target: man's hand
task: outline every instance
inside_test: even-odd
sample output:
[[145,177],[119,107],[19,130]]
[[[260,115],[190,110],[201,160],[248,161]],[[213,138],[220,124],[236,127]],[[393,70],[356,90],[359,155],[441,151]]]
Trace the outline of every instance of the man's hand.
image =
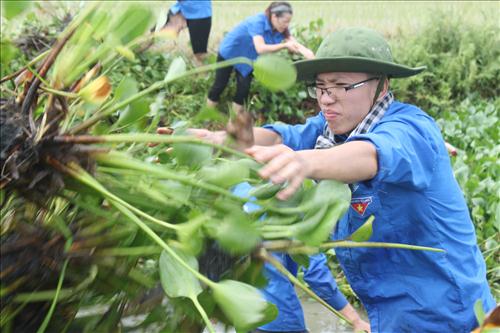
[[371,331],[370,324],[361,319],[361,318],[358,313],[351,304],[348,303],[340,312],[343,315],[352,323],[353,327],[353,332],[356,333],[360,333],[364,332],[371,333]]
[[[226,131],[212,131],[204,129],[187,128],[187,135],[191,135],[208,142],[216,144],[223,144],[226,138]],[[175,131],[171,128],[167,127],[159,127],[156,132],[159,134],[165,134],[170,135]]]
[[371,329],[369,324],[361,319],[359,317],[357,320],[353,320],[353,331],[356,333],[360,332],[364,332],[371,333]]
[[275,196],[281,200],[285,200],[292,196],[299,188],[303,181],[308,176],[311,169],[307,161],[301,158],[299,154],[283,144],[271,146],[253,146],[244,151],[259,162],[267,164],[258,172],[260,176],[265,179],[270,179],[274,184],[286,183],[286,187]]

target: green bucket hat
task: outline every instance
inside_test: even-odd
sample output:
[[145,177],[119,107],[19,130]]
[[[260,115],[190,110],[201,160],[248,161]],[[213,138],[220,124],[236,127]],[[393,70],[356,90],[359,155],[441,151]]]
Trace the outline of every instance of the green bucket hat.
[[425,66],[413,68],[398,64],[394,62],[390,48],[386,40],[376,31],[366,28],[358,27],[360,28],[346,28],[340,29],[326,37],[321,44],[316,54],[316,58],[311,60],[303,60],[294,63],[297,70],[297,79],[310,82],[314,81],[318,73],[337,72],[352,72],[371,73],[385,75],[390,78],[398,78],[407,77],[418,74],[426,68]]

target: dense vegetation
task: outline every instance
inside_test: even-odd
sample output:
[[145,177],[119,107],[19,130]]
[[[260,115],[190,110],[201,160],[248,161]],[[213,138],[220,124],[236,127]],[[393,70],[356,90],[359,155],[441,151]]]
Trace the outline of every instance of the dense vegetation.
[[[47,176],[47,170],[35,163],[35,171],[14,190],[2,189],[2,253],[16,253],[11,257],[2,255],[2,304],[13,301],[16,306],[2,307],[2,331],[20,327],[23,320],[33,325],[24,329],[64,327],[77,312],[81,315],[71,325],[85,331],[100,330],[110,331],[119,325],[121,317],[150,313],[138,321],[138,326],[168,330],[186,330],[208,314],[245,329],[272,317],[272,309],[255,299],[254,291],[234,281],[218,283],[220,278],[229,278],[258,286],[263,281],[258,272],[262,262],[248,255],[261,239],[288,238],[292,229],[257,228],[254,223],[259,217],[241,214],[242,199],[231,196],[227,189],[242,178],[258,184],[254,165],[230,149],[200,145],[182,136],[171,142],[175,153],[165,153],[166,138],[157,141],[163,145],[148,148],[146,144],[154,138],[140,133],[153,133],[158,125],[170,125],[182,130],[186,123],[220,129],[227,123],[228,112],[223,102],[220,113],[204,108],[206,93],[213,79],[213,72],[202,72],[183,77],[190,56],[152,49],[134,54],[125,46],[148,29],[150,14],[136,7],[139,12],[130,22],[130,11],[118,11],[107,26],[98,14],[90,14],[89,23],[102,22],[99,28],[122,41],[112,49],[99,49],[99,43],[82,32],[75,34],[83,45],[103,52],[104,72],[114,90],[108,102],[91,103],[73,95],[69,107],[59,98],[57,103],[48,103],[58,93],[45,90],[33,111],[38,125],[43,123],[43,112],[70,111],[62,123],[40,135],[55,133],[59,140],[65,130],[77,128],[87,130],[86,134],[131,135],[105,139],[93,148],[90,163],[84,147],[65,147],[61,153],[48,152],[65,165],[54,175]],[[500,296],[499,248],[500,214],[499,150],[498,141],[499,116],[500,46],[497,28],[492,25],[470,26],[436,13],[432,25],[417,35],[395,35],[390,38],[397,61],[411,65],[428,65],[428,71],[421,75],[392,83],[397,98],[418,105],[436,118],[446,139],[460,150],[453,160],[455,172],[469,204],[481,248],[487,260],[489,281],[496,297]],[[317,111],[314,102],[308,98],[303,85],[297,83],[284,92],[272,92],[260,82],[253,83],[249,108],[258,124],[277,121],[296,123]],[[41,22],[30,14],[17,36],[2,36],[2,77],[22,67],[43,50],[69,22],[63,18]],[[49,74],[45,88],[59,84],[58,89],[69,90],[81,75],[92,72],[94,61],[80,49],[76,54],[66,51]],[[313,188],[306,186],[303,192],[286,208],[269,199],[261,202],[270,215],[276,214],[281,223],[299,223],[286,216],[292,206],[302,207],[307,221],[317,204]],[[324,22],[318,20],[296,30],[295,35],[312,50],[322,41],[319,32]],[[2,86],[2,122],[11,109],[11,96],[19,98],[26,80],[17,85],[11,80]],[[294,227],[294,239],[316,239],[311,246],[318,246],[324,239],[308,230]],[[243,306],[234,300],[234,295],[245,295],[256,302],[254,307]],[[17,138],[22,136],[15,125],[26,126],[25,119],[7,122]],[[156,287],[159,280],[171,301],[162,303]],[[90,126],[81,126],[103,109],[107,114]],[[181,262],[195,268],[210,279],[192,275]],[[127,31],[119,21],[140,25],[138,31]],[[86,61],[90,66],[75,74],[73,65]],[[12,146],[4,147],[6,123],[2,123],[2,154]],[[341,204],[343,198],[334,198],[328,205],[333,209]],[[149,89],[149,93],[127,103],[127,99]],[[6,271],[14,261],[18,265],[13,275]],[[229,104],[233,86],[222,97]],[[106,304],[105,311],[95,313],[98,304]],[[211,256],[219,257],[219,263],[206,261]],[[332,271],[340,272],[332,257]],[[82,168],[67,168],[77,161]],[[201,289],[198,279],[211,288]],[[339,186],[325,182],[323,186]],[[175,252],[184,260],[176,260]],[[344,282],[343,291],[350,292]]]

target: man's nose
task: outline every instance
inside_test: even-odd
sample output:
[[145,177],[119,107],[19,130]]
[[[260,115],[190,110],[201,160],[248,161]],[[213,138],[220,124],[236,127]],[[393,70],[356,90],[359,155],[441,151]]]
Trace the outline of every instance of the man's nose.
[[319,98],[319,102],[323,104],[330,104],[336,102],[336,98],[335,98],[334,94],[331,94],[331,97],[326,90],[321,90],[321,94]]

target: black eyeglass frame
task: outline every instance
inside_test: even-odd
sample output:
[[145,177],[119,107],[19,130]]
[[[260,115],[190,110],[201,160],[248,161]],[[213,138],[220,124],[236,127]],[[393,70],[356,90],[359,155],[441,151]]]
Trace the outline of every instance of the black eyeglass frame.
[[328,88],[329,89],[334,88],[340,89],[338,88],[342,88],[344,89],[346,93],[350,90],[358,88],[362,86],[366,83],[373,80],[377,80],[381,78],[379,77],[372,77],[359,82],[358,82],[345,86],[335,86],[320,88],[322,87],[317,87],[316,84],[312,84],[307,86],[308,94],[311,98],[318,98],[318,94],[317,92],[318,88],[321,92],[321,96],[320,94],[319,97],[323,96],[325,90],[329,97],[331,97],[333,93],[333,91],[329,92]]

